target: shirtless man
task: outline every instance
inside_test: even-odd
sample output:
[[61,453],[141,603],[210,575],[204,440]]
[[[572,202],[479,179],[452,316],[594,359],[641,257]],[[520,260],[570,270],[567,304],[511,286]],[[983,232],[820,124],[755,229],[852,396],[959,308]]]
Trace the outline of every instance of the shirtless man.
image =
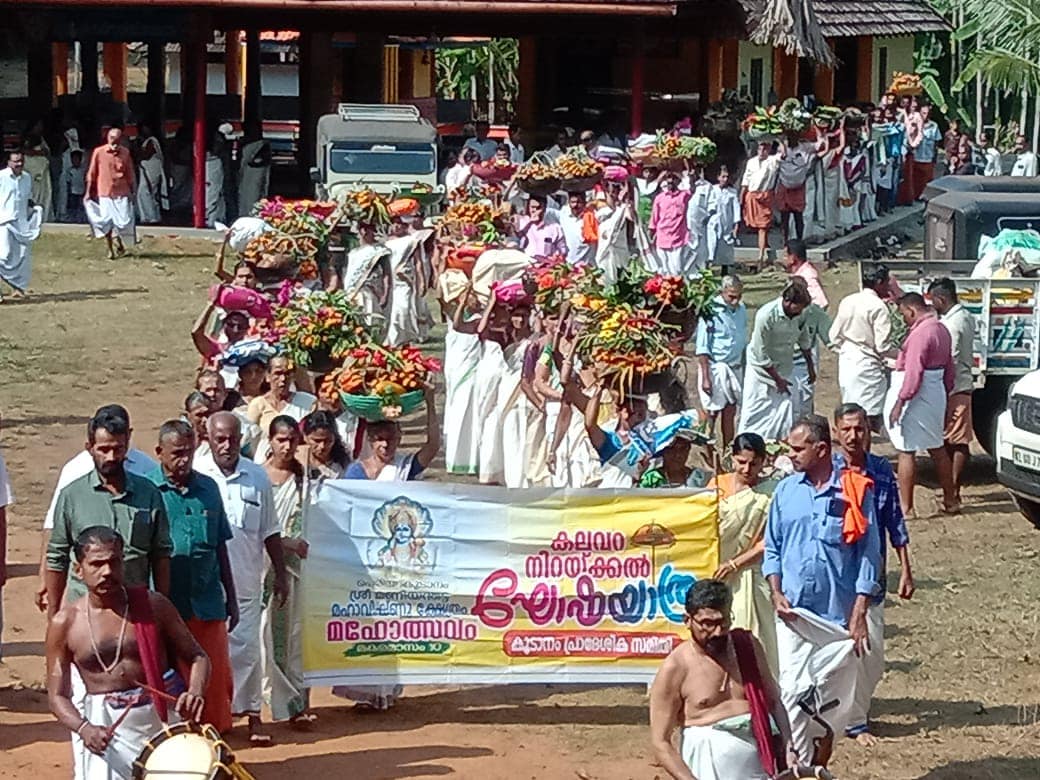
[[[757,639],[746,633],[730,632],[731,591],[725,584],[716,580],[700,580],[687,593],[684,623],[691,631],[691,640],[674,649],[661,666],[652,687],[650,697],[650,723],[652,744],[659,764],[676,780],[766,780],[777,771],[775,766],[766,769],[751,728],[750,706],[747,693],[755,681],[745,678],[737,661],[737,642],[749,639],[772,720],[786,747],[790,745],[790,728],[777,686],[768,669],[763,649]],[[677,749],[671,736],[676,728],[682,728],[681,748]],[[798,759],[787,747],[786,765],[794,766]],[[785,757],[775,756],[781,763]]]
[[[167,713],[167,700],[150,693],[145,686],[164,690],[176,701],[172,708],[184,719],[199,720],[204,706],[203,695],[210,673],[210,662],[188,630],[171,603],[164,596],[141,588],[125,588],[123,572],[123,540],[119,533],[103,525],[85,529],[74,542],[76,572],[87,588],[87,595],[63,606],[49,623],[46,639],[47,682],[50,708],[61,724],[81,737],[82,753],[76,763],[76,780],[129,780],[134,762],[149,739],[162,729]],[[74,664],[87,690],[82,714],[72,702],[71,668]],[[188,688],[171,666],[190,669]]]

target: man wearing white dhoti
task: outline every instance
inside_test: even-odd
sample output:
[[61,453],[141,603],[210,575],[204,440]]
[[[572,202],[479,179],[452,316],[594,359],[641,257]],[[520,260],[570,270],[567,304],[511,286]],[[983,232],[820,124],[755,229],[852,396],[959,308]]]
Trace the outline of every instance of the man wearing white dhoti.
[[779,686],[791,723],[793,747],[804,760],[812,756],[813,738],[821,736],[821,729],[797,704],[814,687],[820,705],[837,699],[838,705],[821,716],[837,735],[848,725],[861,658],[870,651],[867,621],[869,601],[879,594],[880,544],[871,479],[851,470],[838,471],[833,465],[830,424],[824,418],[810,417],[796,423],[788,438],[793,463],[797,472],[781,481],[775,489],[766,524],[764,556],[762,570],[769,583],[777,616]]
[[136,189],[134,167],[129,150],[121,144],[122,132],[119,128],[110,128],[107,134],[105,144],[94,149],[87,173],[85,208],[96,238],[106,238],[109,260],[125,254],[124,238],[134,241],[136,237],[133,202]]
[[[85,528],[75,540],[76,569],[88,592],[58,611],[48,625],[46,641],[48,696],[51,710],[59,722],[80,738],[74,776],[78,780],[131,780],[134,762],[150,738],[176,716],[200,720],[211,665],[170,602],[163,595],[148,591],[142,586],[126,587],[123,572],[123,537],[108,525]],[[73,680],[77,675],[86,689],[81,711],[73,701]],[[165,692],[176,702],[170,707],[143,686]],[[190,669],[187,686],[175,670],[179,667]]]
[[706,268],[709,257],[708,224],[710,217],[709,205],[713,187],[704,177],[702,168],[690,185],[691,196],[687,208],[687,222],[689,251],[686,257],[686,265],[683,270],[687,277]]
[[31,243],[39,236],[42,213],[40,206],[34,205],[30,208],[31,178],[24,170],[24,155],[16,151],[9,154],[6,168],[0,171],[0,278],[13,289],[15,298],[23,296],[29,286],[31,275]]
[[722,268],[725,273],[734,263],[734,248],[737,242],[737,236],[741,219],[740,197],[736,189],[731,186],[730,173],[724,165],[720,170],[717,183],[711,187],[708,203],[709,216],[706,231],[707,250],[709,262]]
[[883,430],[882,412],[888,385],[888,373],[884,360],[895,355],[891,342],[892,331],[890,310],[882,298],[889,289],[889,272],[886,266],[880,265],[863,265],[861,272],[861,290],[843,298],[829,330],[829,340],[838,351],[838,381],[843,403],[858,403],[866,410],[872,432],[879,433]]
[[887,459],[869,452],[870,436],[867,417],[864,408],[854,403],[840,405],[833,416],[840,450],[834,457],[835,469],[851,469],[873,480],[873,496],[881,547],[879,577],[879,592],[871,601],[867,616],[870,651],[861,659],[854,700],[845,734],[866,747],[877,742],[869,730],[868,713],[873,694],[884,673],[884,604],[887,588],[886,557],[886,540],[897,553],[901,569],[898,590],[899,597],[909,601],[915,590],[909,554],[909,536],[899,502],[895,475]]
[[933,461],[943,494],[943,511],[948,514],[959,513],[960,504],[953,481],[951,459],[944,446],[944,435],[947,397],[955,385],[956,369],[953,360],[950,334],[918,293],[909,293],[899,298],[898,307],[910,330],[897,358],[884,408],[886,425],[893,447],[899,452],[898,467],[900,496],[904,516],[914,517],[914,491],[916,476],[916,452],[926,449]]
[[812,302],[805,286],[788,284],[780,296],[759,309],[754,320],[751,339],[746,352],[746,368],[742,387],[740,420],[737,430],[742,433],[756,433],[766,440],[781,440],[786,436],[794,420],[792,392],[793,358],[796,347],[805,355],[809,378],[815,384],[815,368],[809,348],[809,335],[802,327],[802,312]]
[[280,525],[275,509],[272,485],[263,468],[241,456],[241,422],[231,412],[217,412],[208,421],[210,452],[195,459],[194,468],[215,481],[220,489],[226,514],[234,535],[227,543],[227,552],[233,573],[240,620],[228,636],[229,653],[234,681],[232,714],[247,716],[251,745],[271,744],[271,736],[262,731],[261,716],[263,672],[261,647],[262,639],[263,582],[266,572],[265,551],[274,573],[274,597],[284,603],[287,592],[287,578],[280,533]]
[[707,413],[713,429],[717,415],[721,414],[722,442],[726,446],[734,437],[736,411],[742,392],[744,352],[747,346],[747,310],[742,300],[743,282],[735,275],[722,278],[720,294],[716,298],[714,311],[711,320],[700,319],[697,324],[695,339],[695,352],[699,366],[698,393],[702,409]]
[[[747,630],[730,630],[732,597],[729,587],[719,580],[708,579],[697,581],[686,594],[684,623],[692,637],[675,648],[661,665],[650,691],[650,719],[652,744],[658,764],[675,780],[765,780],[798,759],[788,748],[785,755],[777,755],[773,737],[777,733],[785,749],[791,746],[790,722],[760,643]],[[683,730],[678,748],[672,738],[675,729]]]
[[137,190],[136,201],[138,219],[143,224],[156,224],[162,220],[162,210],[169,208],[168,193],[163,154],[160,142],[153,133],[149,124],[143,123],[139,126],[141,142],[138,151],[138,167],[140,183]]

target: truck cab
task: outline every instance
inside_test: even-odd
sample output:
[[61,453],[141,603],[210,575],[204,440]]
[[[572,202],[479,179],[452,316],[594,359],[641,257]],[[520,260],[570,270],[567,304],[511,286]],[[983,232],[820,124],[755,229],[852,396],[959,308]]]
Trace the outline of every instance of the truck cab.
[[316,166],[310,170],[319,199],[336,199],[345,190],[366,187],[385,195],[416,193],[432,193],[438,191],[438,165],[437,132],[433,125],[421,116],[417,108],[409,105],[339,104],[337,113],[322,116],[317,124]]

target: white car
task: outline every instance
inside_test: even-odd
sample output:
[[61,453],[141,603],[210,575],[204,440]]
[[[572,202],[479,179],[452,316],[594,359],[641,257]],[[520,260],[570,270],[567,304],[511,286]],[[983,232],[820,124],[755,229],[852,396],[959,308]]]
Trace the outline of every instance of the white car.
[[994,455],[996,459],[998,481],[1008,489],[1019,509],[1036,527],[1040,529],[1040,369],[1026,374],[1010,387],[1007,409],[998,417]]

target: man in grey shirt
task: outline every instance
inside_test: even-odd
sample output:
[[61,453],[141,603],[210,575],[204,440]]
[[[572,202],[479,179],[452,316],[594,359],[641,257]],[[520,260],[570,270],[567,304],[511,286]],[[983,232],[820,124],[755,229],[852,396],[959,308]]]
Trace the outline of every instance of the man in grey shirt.
[[48,619],[58,611],[67,592],[70,601],[86,593],[82,583],[70,569],[72,544],[79,534],[88,527],[107,526],[117,530],[126,541],[123,553],[126,584],[143,585],[168,596],[172,547],[167,518],[161,494],[148,479],[129,473],[125,468],[130,432],[126,418],[103,411],[88,422],[86,447],[94,462],[94,470],[62,488],[55,505],[54,528],[47,548],[45,578]]

